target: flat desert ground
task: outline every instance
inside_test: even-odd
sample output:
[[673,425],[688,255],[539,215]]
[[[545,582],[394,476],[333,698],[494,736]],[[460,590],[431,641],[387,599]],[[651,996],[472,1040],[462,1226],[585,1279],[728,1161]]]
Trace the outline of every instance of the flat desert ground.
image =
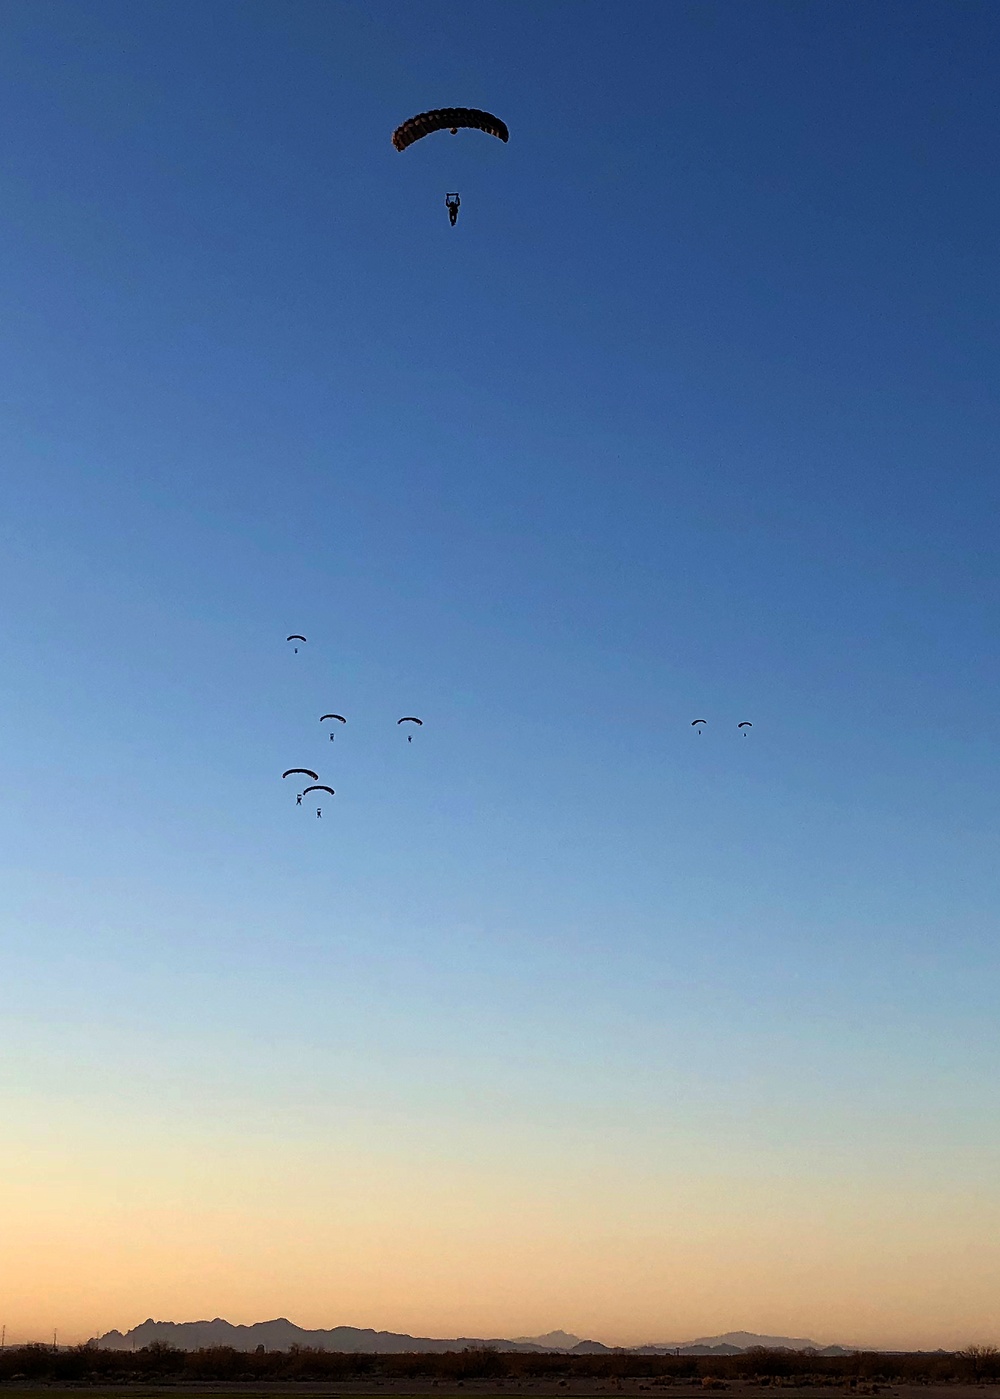
[[[560,1384],[558,1380],[466,1380],[462,1382],[370,1379],[339,1382],[217,1383],[179,1382],[175,1384],[93,1383],[40,1385],[37,1381],[8,1381],[0,1384],[0,1391],[7,1391],[21,1399],[79,1399],[81,1389],[88,1392],[89,1399],[119,1399],[124,1390],[131,1399],[178,1399],[182,1393],[201,1399],[305,1399],[309,1396],[378,1399],[394,1394],[411,1399],[436,1399],[472,1395],[477,1399],[510,1399],[516,1392],[545,1399],[591,1399],[595,1396],[636,1396],[641,1392],[670,1392],[671,1399],[691,1399],[716,1393],[700,1384],[677,1381],[665,1386],[645,1380],[604,1381],[584,1380]],[[841,1396],[878,1394],[886,1399],[992,1399],[1000,1399],[1000,1383],[923,1385],[859,1383],[855,1390],[844,1384],[795,1385],[788,1382],[765,1385],[732,1381],[725,1388],[737,1399],[761,1399],[778,1389],[793,1399],[837,1399]]]

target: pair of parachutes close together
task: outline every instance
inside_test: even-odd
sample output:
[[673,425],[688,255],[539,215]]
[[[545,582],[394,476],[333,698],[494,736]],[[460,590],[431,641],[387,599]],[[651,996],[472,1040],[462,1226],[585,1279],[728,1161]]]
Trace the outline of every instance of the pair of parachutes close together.
[[[742,721],[737,726],[738,731],[742,731],[744,737],[748,736],[746,731],[754,725],[749,721]],[[695,728],[697,733],[701,734],[701,728],[697,726],[707,725],[708,721],[702,718],[691,721],[691,726]]]
[[[282,781],[294,775],[302,775],[311,778],[313,783],[296,793],[296,805],[302,805],[303,797],[313,792],[324,792],[332,796],[336,795],[335,790],[330,786],[320,782],[318,773],[311,769],[303,768],[291,768],[282,773]],[[319,722],[323,724],[329,721],[334,721],[346,726],[347,720],[345,716],[332,712],[321,715]],[[423,727],[423,720],[415,716],[403,716],[397,722],[397,727],[408,723]],[[286,643],[296,643],[307,644],[307,638],[301,634],[290,634],[286,639]],[[299,654],[299,644],[294,645],[294,654]],[[316,815],[320,817],[323,809],[317,807]],[[412,734],[407,734],[407,741],[412,743]],[[330,741],[334,740],[334,733],[330,731]]]
[[[505,143],[509,140],[509,129],[502,120],[492,114],[479,109],[451,107],[427,111],[409,119],[396,128],[392,136],[392,143],[397,151],[402,152],[415,142],[432,133],[447,130],[454,136],[461,129],[477,130],[494,137]],[[444,196],[451,226],[456,226],[461,201],[460,192],[450,191]]]

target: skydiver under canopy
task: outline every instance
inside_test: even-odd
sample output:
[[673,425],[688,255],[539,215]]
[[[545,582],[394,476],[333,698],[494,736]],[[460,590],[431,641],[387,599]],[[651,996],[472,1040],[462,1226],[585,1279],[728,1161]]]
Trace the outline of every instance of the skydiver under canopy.
[[446,205],[449,215],[450,223],[453,228],[456,224],[461,201],[459,192],[450,192],[446,194]]

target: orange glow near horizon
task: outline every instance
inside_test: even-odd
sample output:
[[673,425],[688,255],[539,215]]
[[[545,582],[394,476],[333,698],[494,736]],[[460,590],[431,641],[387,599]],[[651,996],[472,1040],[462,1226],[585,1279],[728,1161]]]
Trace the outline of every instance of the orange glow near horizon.
[[585,1162],[517,1157],[449,1164],[448,1153],[397,1156],[357,1141],[338,1155],[329,1142],[300,1142],[291,1150],[261,1139],[251,1151],[214,1133],[180,1139],[162,1127],[132,1128],[128,1151],[81,1129],[70,1156],[60,1153],[52,1129],[38,1128],[7,1178],[0,1275],[17,1283],[3,1300],[8,1341],[50,1339],[55,1326],[66,1343],[153,1319],[181,1321],[219,1316],[243,1324],[284,1315],[303,1327],[365,1326],[427,1336],[516,1336],[560,1328],[612,1344],[679,1341],[735,1329],[808,1337],[819,1342],[927,1349],[997,1335],[991,1298],[995,1264],[986,1202],[928,1192],[903,1195],[891,1180],[870,1184],[863,1203],[849,1180],[773,1181],[730,1170],[640,1170],[606,1156]]

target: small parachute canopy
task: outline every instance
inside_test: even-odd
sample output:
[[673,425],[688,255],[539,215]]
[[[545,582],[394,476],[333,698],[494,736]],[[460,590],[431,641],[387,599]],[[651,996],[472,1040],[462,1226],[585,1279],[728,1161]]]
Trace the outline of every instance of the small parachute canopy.
[[305,775],[313,779],[314,782],[318,780],[318,774],[309,769],[288,769],[282,775],[283,780],[290,775],[298,774]]
[[321,791],[329,793],[331,796],[335,795],[334,789],[328,786],[321,784],[310,786],[304,789],[302,795],[305,795],[312,791]]
[[743,721],[738,724],[738,728],[742,729],[746,727],[753,727],[752,723],[749,721]]
[[401,124],[393,133],[392,140],[394,147],[401,152],[416,141],[436,131],[450,130],[454,135],[459,128],[476,129],[493,136],[506,143],[509,138],[509,129],[503,121],[490,113],[477,109],[455,107],[431,110],[415,116]]
[[705,724],[708,722],[704,719],[697,719],[691,722],[693,727],[699,724]]
[[319,722],[324,722],[325,720],[332,719],[337,720],[343,724],[347,722],[345,717],[338,714],[331,714],[322,715]]
[[297,634],[291,634],[285,639],[288,641],[297,641],[306,642],[307,638],[304,636]]
[[411,722],[416,724],[421,727],[424,722],[420,719],[413,716],[404,716],[397,721],[397,726],[406,722]]

